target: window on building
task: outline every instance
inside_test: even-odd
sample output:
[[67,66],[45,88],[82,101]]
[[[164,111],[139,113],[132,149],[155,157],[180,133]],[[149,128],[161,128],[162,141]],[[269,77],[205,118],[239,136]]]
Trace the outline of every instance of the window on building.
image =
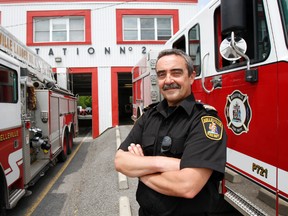
[[91,10],[78,10],[60,11],[27,11],[27,46],[39,45],[64,44],[91,44]]
[[34,42],[55,42],[84,41],[85,32],[84,29],[85,26],[84,17],[64,17],[58,18],[50,17],[48,18],[34,18]]
[[17,75],[16,71],[10,69],[0,65],[0,103],[17,103],[18,100]]
[[123,19],[123,37],[124,41],[127,40],[136,40],[140,41],[143,40],[168,40],[172,35],[172,29],[173,31],[172,22],[172,17],[156,17],[148,16],[144,17],[130,16],[124,16]]
[[116,9],[116,20],[117,42],[119,44],[163,44],[170,39],[172,35],[176,33],[179,29],[179,17],[178,10],[173,9],[169,10],[143,9]]

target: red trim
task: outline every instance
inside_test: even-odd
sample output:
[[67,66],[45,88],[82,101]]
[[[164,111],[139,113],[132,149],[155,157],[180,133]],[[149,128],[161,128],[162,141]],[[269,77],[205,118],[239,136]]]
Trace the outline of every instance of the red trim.
[[111,97],[112,101],[112,126],[114,127],[117,125],[119,125],[119,121],[118,100],[118,74],[116,73],[122,73],[124,72],[131,73],[132,67],[112,67],[111,70],[111,81],[112,93]]
[[[124,1],[114,0],[101,0],[101,2],[137,2],[166,2],[183,3],[198,3],[198,0],[128,0]],[[59,0],[25,0],[27,1],[19,0],[0,0],[0,3],[36,3],[53,2],[59,2]],[[100,2],[99,0],[65,0],[61,0],[61,2]]]
[[280,190],[279,190],[278,194],[281,195],[281,196],[286,198],[287,199],[288,198],[288,194]]
[[167,15],[172,16],[173,20],[173,34],[175,34],[179,29],[179,14],[178,10],[174,9],[169,10],[153,9],[116,9],[116,30],[117,44],[163,44],[167,41],[166,40],[160,41],[124,41],[122,31],[123,33],[123,28],[122,17],[125,15],[149,15],[153,16],[158,15]]
[[[57,45],[68,45],[66,44],[72,45],[87,44],[91,44],[91,11],[89,10],[71,10],[67,11],[61,10],[56,10],[52,11],[27,11],[27,33],[26,38],[27,36],[27,42],[26,42],[28,46],[38,46]],[[62,16],[84,16],[85,20],[85,41],[83,42],[34,42],[34,40],[33,19],[37,17],[60,17]]]
[[92,98],[92,114],[93,112],[92,119],[92,137],[95,138],[99,136],[99,119],[98,96],[98,72],[97,68],[69,68],[69,73],[76,74],[87,73],[91,73],[91,80],[92,92],[91,90]]

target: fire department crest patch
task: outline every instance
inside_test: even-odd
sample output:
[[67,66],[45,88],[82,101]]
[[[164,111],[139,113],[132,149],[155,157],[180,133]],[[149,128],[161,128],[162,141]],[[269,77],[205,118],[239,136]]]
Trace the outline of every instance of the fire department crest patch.
[[239,135],[243,133],[243,132],[247,133],[249,129],[249,124],[251,120],[252,116],[252,112],[251,108],[249,104],[248,95],[244,94],[238,90],[236,90],[230,95],[228,95],[226,104],[225,109],[225,114],[228,128],[232,130],[236,135]]
[[218,119],[212,116],[203,116],[201,119],[203,126],[205,134],[209,139],[216,140],[220,140],[222,137],[223,130],[223,126],[222,122]]

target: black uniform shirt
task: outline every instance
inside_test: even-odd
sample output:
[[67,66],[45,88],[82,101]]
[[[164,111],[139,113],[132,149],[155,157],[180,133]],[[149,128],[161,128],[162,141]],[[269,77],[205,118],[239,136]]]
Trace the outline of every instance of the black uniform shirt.
[[[141,145],[146,156],[164,155],[181,159],[180,165],[180,169],[187,168],[209,168],[214,171],[208,182],[200,192],[192,199],[188,199],[163,195],[149,188],[141,182],[139,182],[136,197],[140,207],[144,209],[152,215],[159,215],[163,216],[168,215],[192,215],[196,213],[201,213],[209,211],[218,199],[218,189],[219,181],[223,178],[226,159],[226,135],[222,123],[219,119],[215,110],[207,110],[202,104],[195,102],[194,96],[190,95],[176,107],[169,107],[165,99],[157,105],[148,110],[137,120],[134,126],[119,148],[127,152],[129,144],[133,143]],[[169,152],[161,153],[161,144],[164,136],[170,136],[172,143]]]

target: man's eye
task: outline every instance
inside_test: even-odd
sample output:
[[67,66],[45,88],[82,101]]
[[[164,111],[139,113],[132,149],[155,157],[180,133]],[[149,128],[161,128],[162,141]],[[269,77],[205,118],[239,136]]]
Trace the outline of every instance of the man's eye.
[[157,72],[157,77],[160,78],[164,78],[166,75],[167,74],[163,72],[159,72],[158,74]]
[[182,75],[182,71],[179,70],[178,72],[178,70],[176,71],[171,72],[171,75],[174,77],[178,77]]

